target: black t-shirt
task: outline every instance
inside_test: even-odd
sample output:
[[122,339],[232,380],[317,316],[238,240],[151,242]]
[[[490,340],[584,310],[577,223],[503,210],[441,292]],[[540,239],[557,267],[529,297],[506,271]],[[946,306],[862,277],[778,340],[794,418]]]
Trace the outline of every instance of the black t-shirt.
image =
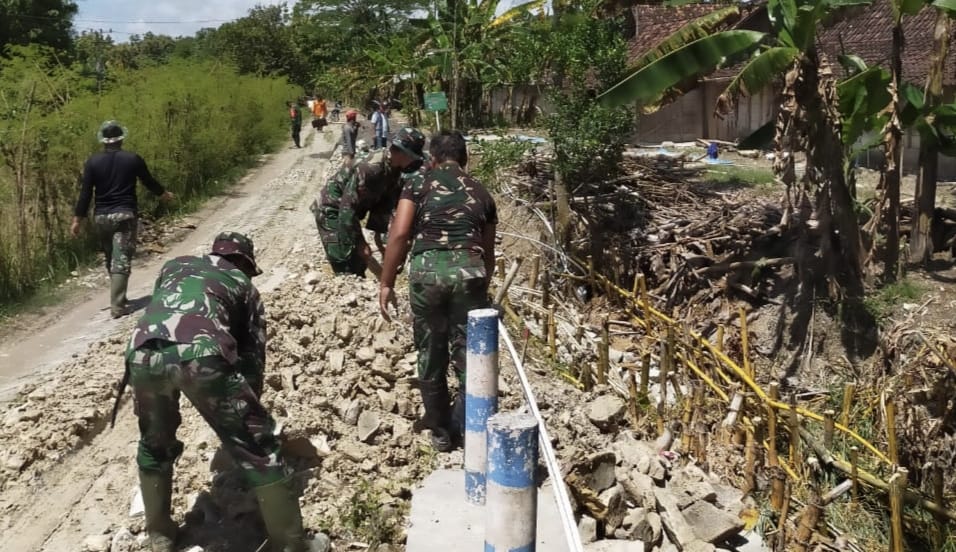
[[105,214],[123,211],[137,212],[137,202],[135,186],[137,178],[155,195],[162,195],[165,190],[150,173],[144,160],[138,154],[121,150],[111,150],[94,154],[85,164],[81,190],[74,214],[78,217],[86,217],[90,203],[95,194],[94,214]]

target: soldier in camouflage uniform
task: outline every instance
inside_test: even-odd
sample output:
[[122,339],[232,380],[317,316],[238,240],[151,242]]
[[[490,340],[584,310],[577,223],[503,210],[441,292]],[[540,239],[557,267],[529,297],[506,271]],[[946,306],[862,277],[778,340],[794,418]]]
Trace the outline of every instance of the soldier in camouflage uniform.
[[117,121],[107,121],[102,124],[97,136],[99,141],[104,144],[104,151],[91,156],[85,164],[81,191],[74,212],[74,217],[71,226],[71,234],[75,237],[79,235],[82,220],[86,217],[90,204],[95,194],[94,225],[98,242],[105,255],[106,267],[111,279],[111,315],[116,318],[127,314],[127,289],[135,247],[138,211],[135,185],[137,179],[162,200],[167,201],[172,200],[174,196],[163,188],[150,173],[143,158],[136,154],[121,150],[127,131]]
[[153,552],[173,552],[177,528],[170,516],[173,464],[184,448],[175,435],[181,420],[179,409],[180,393],[185,394],[221,440],[255,491],[274,552],[311,552],[328,550],[328,538],[322,535],[311,541],[306,539],[297,498],[293,490],[291,476],[280,455],[274,421],[261,403],[266,345],[264,307],[251,278],[262,273],[255,261],[253,241],[241,234],[228,231],[216,237],[210,255],[177,257],[164,265],[157,280],[151,302],[135,328],[126,353],[126,365],[133,390],[141,437],[138,448],[137,461],[146,516],[146,527]]
[[350,166],[343,166],[328,182],[321,192],[320,198],[313,202],[311,207],[326,254],[334,272],[355,274],[363,277],[368,268],[377,276],[382,270],[373,257],[361,229],[361,220],[368,216],[366,227],[378,235],[387,232],[391,214],[397,204],[402,187],[407,180],[419,177],[424,158],[423,154],[424,136],[414,128],[403,128],[397,135],[386,156],[385,150],[373,151],[363,160]]
[[383,316],[388,319],[388,303],[394,303],[393,288],[398,267],[403,264],[412,238],[409,277],[414,339],[418,353],[418,372],[427,425],[432,431],[432,444],[440,451],[451,450],[453,440],[463,434],[464,402],[460,392],[453,407],[450,403],[446,374],[450,363],[459,381],[459,390],[463,392],[465,377],[465,341],[468,310],[488,306],[488,286],[494,265],[495,228],[498,221],[495,202],[483,185],[466,173],[467,151],[464,139],[459,132],[443,132],[431,139],[430,153],[435,165],[424,177],[405,186],[391,227],[380,287],[380,306]]

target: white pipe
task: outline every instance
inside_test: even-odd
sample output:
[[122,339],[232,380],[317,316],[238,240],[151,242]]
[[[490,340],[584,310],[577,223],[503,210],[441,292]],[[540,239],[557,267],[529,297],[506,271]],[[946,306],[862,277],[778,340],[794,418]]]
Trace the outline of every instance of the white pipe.
[[484,504],[486,495],[487,451],[487,419],[498,411],[498,330],[496,326],[498,310],[488,308],[468,311],[465,400],[464,468],[465,472],[465,492],[467,500],[474,504]]
[[547,468],[554,487],[555,499],[559,512],[570,552],[583,552],[583,547],[578,529],[571,506],[567,490],[557,458],[553,449],[546,425],[541,415],[519,356],[515,348],[505,325],[499,320],[499,333],[503,338],[513,359],[520,382],[528,405],[539,426],[540,451],[544,457]]

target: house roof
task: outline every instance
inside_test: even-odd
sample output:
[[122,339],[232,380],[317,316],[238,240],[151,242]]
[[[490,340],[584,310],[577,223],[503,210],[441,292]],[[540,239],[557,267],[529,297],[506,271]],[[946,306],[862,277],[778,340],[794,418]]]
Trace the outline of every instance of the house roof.
[[689,22],[726,6],[711,4],[690,4],[678,7],[670,7],[658,4],[654,5],[637,4],[631,8],[636,22],[636,32],[629,45],[629,59],[633,60],[647,52]]
[[[872,4],[846,10],[840,19],[818,32],[819,49],[828,55],[837,75],[843,72],[836,57],[843,53],[859,55],[867,64],[888,67],[892,48],[892,18],[889,0],[875,0]],[[702,4],[690,4],[679,7],[640,4],[632,7],[637,29],[629,44],[629,58],[632,62],[689,22],[726,6],[720,3]],[[925,83],[931,60],[936,12],[935,8],[927,7],[915,16],[904,16],[903,78],[914,84],[921,85]],[[758,19],[767,20],[761,4],[743,7],[740,20],[727,22],[725,28],[753,28],[757,30],[767,30]],[[952,27],[943,85],[956,86],[956,23]],[[732,78],[740,66],[720,69],[710,74],[709,79]]]
[[[818,34],[819,48],[829,56],[836,72],[843,70],[837,66],[837,56],[844,53],[860,56],[869,65],[880,65],[889,68],[892,46],[892,16],[890,0],[876,0],[872,5],[854,8],[839,20]],[[921,86],[925,84],[931,62],[936,14],[936,8],[927,7],[914,16],[903,16],[904,37],[903,62],[903,80]],[[952,25],[949,39],[950,47],[948,52],[944,74],[944,86],[956,85],[956,25]]]

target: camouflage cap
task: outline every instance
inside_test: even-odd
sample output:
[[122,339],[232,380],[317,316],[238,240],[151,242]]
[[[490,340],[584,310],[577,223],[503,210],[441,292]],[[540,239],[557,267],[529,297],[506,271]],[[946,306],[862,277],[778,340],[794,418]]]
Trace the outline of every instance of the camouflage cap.
[[402,127],[395,135],[391,142],[391,146],[396,148],[415,159],[422,159],[425,142],[425,136],[418,130],[412,127]]
[[255,275],[262,274],[262,270],[257,264],[255,260],[253,240],[243,234],[236,232],[222,232],[214,239],[212,247],[212,253],[220,255],[240,255],[245,258],[251,263]]
[[102,123],[97,133],[97,140],[104,144],[110,144],[122,141],[126,138],[127,133],[127,129],[121,125],[118,121],[110,120]]

